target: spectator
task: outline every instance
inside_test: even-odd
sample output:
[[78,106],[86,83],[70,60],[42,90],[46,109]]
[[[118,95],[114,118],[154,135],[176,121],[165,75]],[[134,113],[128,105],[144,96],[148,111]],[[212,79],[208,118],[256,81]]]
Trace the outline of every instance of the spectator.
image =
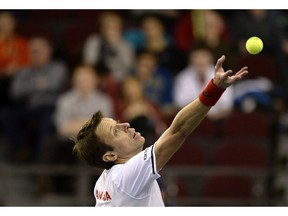
[[[52,60],[52,48],[48,40],[44,38],[37,37],[31,39],[29,43],[29,48],[32,64],[16,73],[13,79],[11,87],[11,97],[17,105],[12,109],[7,117],[6,124],[6,129],[12,145],[15,160],[21,160],[22,152],[29,148],[31,143],[33,149],[28,151],[28,153],[32,153],[32,157],[25,159],[37,159],[39,147],[40,147],[45,139],[53,130],[51,118],[54,111],[56,99],[62,91],[65,90],[67,81],[67,69],[64,63]],[[18,134],[16,137],[14,133]]]
[[83,54],[83,62],[92,66],[96,66],[97,64],[102,63],[109,69],[114,77],[119,81],[121,81],[125,75],[129,73],[133,64],[134,51],[131,45],[123,39],[122,35],[122,31],[123,25],[121,17],[117,13],[111,12],[106,12],[101,15],[99,20],[100,26],[100,33],[91,35],[86,41],[84,45]]
[[163,23],[161,19],[154,15],[148,15],[143,18],[142,23],[142,30],[144,34],[145,39],[141,50],[145,50],[150,52],[154,54],[157,58],[158,65],[169,70],[174,74],[183,67],[183,62],[181,57],[181,53],[179,53],[175,46],[171,36],[167,32]]
[[184,52],[188,52],[191,47],[200,42],[206,43],[213,53],[215,59],[225,53],[230,56],[229,61],[225,62],[226,67],[233,67],[235,62],[234,58],[235,56],[231,48],[230,35],[230,31],[227,24],[224,19],[218,11],[212,10],[192,10],[184,14],[179,18],[175,25],[174,33],[175,43],[178,49]]
[[28,48],[27,41],[23,38],[15,33],[16,22],[14,16],[9,12],[0,12],[0,75],[10,75],[14,73],[19,68],[25,66],[29,63]]
[[146,51],[142,51],[144,52],[139,53],[136,63],[135,69],[133,72],[139,79],[143,85],[145,96],[152,102],[157,105],[162,112],[168,115],[171,112],[173,103],[172,98],[173,81],[173,77],[169,70],[162,67],[158,66],[156,57],[153,53]]
[[[7,140],[6,136],[6,124],[7,116],[10,111],[12,103],[9,93],[12,78],[18,69],[25,66],[29,63],[28,42],[24,38],[15,33],[16,21],[14,15],[8,11],[1,11],[0,14],[0,99],[0,135],[4,136],[4,140]],[[10,143],[5,142],[7,150]]]
[[28,42],[24,38],[20,36],[15,33],[16,22],[14,17],[12,13],[4,11],[5,12],[0,12],[0,92],[1,100],[0,105],[7,106],[11,105],[11,101],[9,97],[9,91],[11,80],[16,71],[22,67],[27,66],[29,62]]
[[128,13],[130,18],[136,20],[140,20],[142,17],[147,15],[148,14],[154,15],[160,17],[168,31],[171,32],[168,30],[172,29],[174,23],[177,19],[181,12],[179,10],[167,9],[160,10],[150,9],[152,10],[146,9],[132,9],[134,10],[129,10],[129,12]]
[[114,117],[114,110],[112,100],[109,96],[105,94],[98,90],[99,82],[98,76],[93,68],[85,65],[81,65],[74,70],[73,77],[73,84],[71,89],[65,93],[61,95],[57,102],[55,117],[55,122],[58,134],[63,137],[68,138],[78,132],[78,131],[91,116],[95,111],[95,109],[102,109],[106,116],[110,117]]
[[[212,78],[214,74],[213,57],[212,53],[207,46],[200,45],[194,47],[191,51],[189,57],[189,65],[182,71],[176,76],[174,86],[173,99],[175,104],[178,108],[182,108],[192,100],[198,96],[205,85]],[[226,117],[230,114],[233,109],[233,93],[232,89],[227,89],[218,102],[214,107],[212,107],[207,116],[209,118],[212,120],[217,120],[222,119]]]
[[[113,103],[110,97],[99,90],[100,79],[93,67],[86,65],[79,65],[74,70],[72,78],[72,87],[57,99],[54,121],[56,128],[56,136],[50,138],[43,147],[41,153],[41,162],[51,164],[72,164],[76,162],[75,159],[71,153],[72,145],[70,138],[75,135],[82,126],[88,121],[95,110],[100,109],[109,117],[114,117]],[[40,184],[38,189],[40,193],[44,193],[48,190],[55,190],[62,193],[71,193],[75,180],[70,176],[64,177],[60,175],[53,178],[46,176],[41,176],[40,180]]]
[[100,63],[94,67],[97,73],[97,76],[99,80],[98,83],[98,89],[102,91],[104,93],[110,96],[113,101],[115,107],[115,102],[117,101],[119,93],[119,87],[121,83],[119,83],[115,77],[114,77],[106,66]]
[[161,133],[166,126],[165,125],[163,117],[158,107],[153,103],[146,98],[141,81],[135,76],[129,76],[131,77],[126,77],[122,84],[121,93],[122,99],[118,102],[117,109],[117,116],[120,121],[127,121],[134,125],[143,135],[147,135],[147,142],[154,140],[157,135]]

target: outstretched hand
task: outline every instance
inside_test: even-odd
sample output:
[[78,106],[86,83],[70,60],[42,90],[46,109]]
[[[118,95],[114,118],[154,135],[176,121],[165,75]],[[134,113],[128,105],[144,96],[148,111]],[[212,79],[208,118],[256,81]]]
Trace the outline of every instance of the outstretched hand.
[[228,87],[237,81],[242,79],[244,76],[248,74],[248,67],[246,66],[241,69],[235,74],[233,76],[233,71],[231,70],[229,70],[225,72],[222,66],[225,60],[225,56],[223,54],[222,57],[219,58],[215,66],[215,75],[213,80],[215,85],[219,88],[224,89]]

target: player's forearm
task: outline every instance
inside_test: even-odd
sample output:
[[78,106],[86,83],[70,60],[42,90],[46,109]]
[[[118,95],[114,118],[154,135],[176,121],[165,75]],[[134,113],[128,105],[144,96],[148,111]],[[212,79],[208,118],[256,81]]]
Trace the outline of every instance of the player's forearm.
[[173,134],[174,133],[180,133],[181,135],[182,136],[187,137],[199,124],[206,116],[211,107],[212,106],[207,106],[200,102],[199,97],[192,102],[187,105],[178,112],[173,121],[170,128]]

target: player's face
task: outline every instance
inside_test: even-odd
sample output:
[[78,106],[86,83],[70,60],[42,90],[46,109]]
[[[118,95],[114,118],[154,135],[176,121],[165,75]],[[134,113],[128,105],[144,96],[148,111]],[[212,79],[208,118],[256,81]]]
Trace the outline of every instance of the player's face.
[[142,151],[145,140],[145,138],[138,132],[136,132],[134,128],[130,128],[130,127],[129,123],[119,123],[114,120],[110,118],[103,118],[98,126],[96,130],[96,134],[103,139],[104,142],[112,146],[114,149],[113,151],[117,154],[118,158],[128,159],[130,158],[141,151]]

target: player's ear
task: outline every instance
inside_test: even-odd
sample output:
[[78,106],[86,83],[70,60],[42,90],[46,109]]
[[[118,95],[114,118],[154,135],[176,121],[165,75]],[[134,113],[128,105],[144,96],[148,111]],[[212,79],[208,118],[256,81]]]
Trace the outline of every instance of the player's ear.
[[109,151],[105,153],[102,157],[103,161],[107,162],[111,162],[116,161],[116,160],[118,157],[118,155],[111,151]]

